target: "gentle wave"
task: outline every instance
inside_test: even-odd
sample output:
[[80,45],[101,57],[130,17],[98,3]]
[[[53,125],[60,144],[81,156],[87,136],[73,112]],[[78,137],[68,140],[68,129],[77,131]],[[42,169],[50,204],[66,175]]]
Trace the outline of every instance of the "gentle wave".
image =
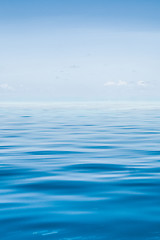
[[100,104],[94,106],[90,104],[68,105],[18,105],[1,104],[0,128],[1,132],[0,139],[0,234],[2,240],[34,240],[45,239],[68,240],[105,240],[109,239],[116,240],[140,239],[149,240],[160,238],[160,152],[159,144],[160,140],[160,112],[158,106],[127,106],[123,107]]

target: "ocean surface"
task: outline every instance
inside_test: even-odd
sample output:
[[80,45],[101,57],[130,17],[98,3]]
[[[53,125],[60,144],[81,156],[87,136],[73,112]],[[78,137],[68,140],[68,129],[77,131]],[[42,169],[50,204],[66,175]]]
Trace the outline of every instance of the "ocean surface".
[[0,104],[0,240],[49,240],[53,239],[60,240],[144,240],[160,240],[160,105],[148,104],[138,104],[79,103],[31,104]]

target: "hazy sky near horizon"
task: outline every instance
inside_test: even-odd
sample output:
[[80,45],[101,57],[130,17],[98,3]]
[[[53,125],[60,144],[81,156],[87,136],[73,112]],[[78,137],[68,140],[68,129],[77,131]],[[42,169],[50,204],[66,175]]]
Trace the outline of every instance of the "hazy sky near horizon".
[[39,101],[100,100],[160,100],[160,14],[160,0],[95,0],[30,0],[26,1],[18,0],[6,0],[0,2],[0,101]]

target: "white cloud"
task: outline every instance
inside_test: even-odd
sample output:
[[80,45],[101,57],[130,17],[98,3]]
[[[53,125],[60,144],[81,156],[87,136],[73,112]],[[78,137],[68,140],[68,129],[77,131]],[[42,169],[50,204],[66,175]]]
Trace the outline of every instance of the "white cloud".
[[128,86],[133,86],[131,87],[137,86],[141,87],[145,87],[149,84],[146,82],[141,80],[139,81],[134,82],[132,81],[128,81],[120,80],[118,81],[109,81],[104,84],[105,87],[110,86],[120,87],[125,86],[123,87]]
[[116,82],[112,81],[108,81],[110,82],[107,82],[103,85],[106,86],[111,86],[116,85]]
[[139,86],[145,87],[147,84],[143,81],[138,81],[137,84]]
[[13,88],[6,83],[2,83],[1,85],[0,83],[0,89],[7,90],[13,90]]
[[118,81],[117,85],[120,86],[124,86],[128,85],[128,82],[126,81],[119,80],[121,81]]
[[113,81],[109,81],[104,84],[104,86],[125,86],[129,84],[127,83],[129,82],[120,80],[117,82]]

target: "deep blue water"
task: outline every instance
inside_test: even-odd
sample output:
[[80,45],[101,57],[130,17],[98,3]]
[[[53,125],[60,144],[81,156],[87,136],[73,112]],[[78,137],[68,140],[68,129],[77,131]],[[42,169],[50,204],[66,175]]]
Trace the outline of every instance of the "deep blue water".
[[0,104],[0,240],[48,240],[52,239],[61,240],[119,240],[160,239],[160,107],[152,105],[132,105],[84,104],[73,104],[36,105],[18,105]]

